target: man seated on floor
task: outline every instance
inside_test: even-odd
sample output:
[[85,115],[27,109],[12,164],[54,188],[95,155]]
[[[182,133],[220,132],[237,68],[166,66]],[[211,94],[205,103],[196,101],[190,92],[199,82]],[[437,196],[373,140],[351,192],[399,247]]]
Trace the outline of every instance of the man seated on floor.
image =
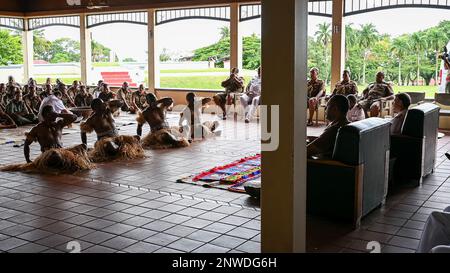
[[408,109],[411,103],[411,99],[409,95],[406,93],[400,93],[395,95],[394,103],[393,104],[393,108],[394,116],[391,121],[390,134],[393,135],[400,135],[401,133],[403,124],[407,114]]
[[450,207],[447,207],[443,212],[433,211],[429,216],[425,225],[419,245],[417,251],[419,253],[450,253]]
[[362,106],[366,113],[370,111],[370,116],[375,117],[379,116],[382,106],[382,100],[389,100],[393,98],[394,93],[392,88],[390,84],[384,81],[384,77],[385,77],[384,73],[380,71],[376,75],[376,82],[369,84],[367,88],[363,92],[363,100],[358,103]]
[[40,94],[40,96],[42,100],[49,96],[53,94],[52,85],[50,84],[45,84],[43,90]]
[[41,98],[37,95],[36,86],[31,84],[28,87],[28,94],[26,94],[23,98],[23,99],[27,106],[30,112],[37,116],[39,112],[41,102],[42,102]]
[[74,81],[73,81],[72,85],[69,87],[67,92],[70,97],[74,99],[79,92],[80,86],[80,82],[76,80]]
[[79,88],[79,92],[78,93],[75,97],[75,105],[78,107],[89,107],[91,104],[93,100],[93,96],[88,92],[87,93],[86,87],[85,85],[81,85]]
[[21,89],[22,88],[21,85],[16,82],[14,77],[13,76],[9,76],[8,78],[8,82],[6,86],[8,89],[8,87],[12,87]]
[[6,105],[7,105],[15,98],[15,94],[18,90],[20,93],[20,89],[16,87],[11,85],[12,86],[6,86],[6,90],[4,95],[2,99],[2,103],[5,107],[6,109]]
[[332,96],[338,94],[347,96],[349,95],[353,95],[357,96],[358,95],[358,91],[356,82],[352,81],[350,78],[350,71],[348,70],[344,70],[342,76],[342,81],[336,83],[335,87],[331,95]]
[[179,122],[180,132],[185,132],[187,136],[191,139],[199,139],[211,136],[218,135],[215,133],[221,133],[216,131],[216,130],[219,125],[218,121],[210,122],[202,122],[202,109],[213,99],[209,98],[197,99],[195,93],[191,92],[186,95],[187,105],[181,114]]
[[21,126],[27,125],[34,124],[38,123],[38,119],[37,116],[29,111],[28,108],[23,100],[22,93],[21,91],[17,90],[15,94],[15,96],[14,100],[10,101],[8,105],[6,107],[6,113],[13,119],[16,124],[16,125]]
[[125,112],[136,113],[136,109],[133,107],[132,102],[132,92],[129,88],[129,86],[128,82],[124,82],[122,85],[122,86],[117,92],[117,99],[122,102],[122,105],[121,110]]
[[170,148],[185,147],[189,146],[189,143],[185,137],[179,132],[180,128],[171,128],[166,118],[166,112],[173,106],[173,99],[168,97],[158,100],[153,93],[148,93],[146,96],[148,106],[144,111],[139,113],[137,120],[138,124],[137,131],[137,135],[142,136],[142,128],[145,123],[148,123],[150,127],[150,133],[142,139],[143,148],[150,148],[159,149]]
[[104,81],[103,80],[99,80],[96,87],[93,89],[92,94],[94,98],[98,98],[98,96],[102,90],[103,88]]
[[347,114],[347,118],[349,121],[350,122],[354,122],[359,121],[365,119],[365,116],[364,111],[360,105],[358,104],[357,103],[357,99],[355,95],[351,94],[347,96],[347,98],[349,102],[349,110]]
[[0,83],[0,106],[4,108],[3,109],[7,106],[6,105],[4,102],[4,98],[6,95],[7,94],[6,89],[6,85],[4,83]]
[[121,157],[127,159],[143,158],[144,153],[140,144],[140,137],[136,136],[120,136],[115,124],[115,121],[112,113],[118,110],[122,106],[113,103],[103,102],[101,99],[97,98],[92,101],[91,106],[93,113],[86,121],[81,123],[80,127],[81,131],[81,139],[83,144],[87,145],[87,133],[95,132],[97,135],[97,142],[95,143],[94,150],[90,152],[90,157],[93,162],[100,162]]
[[70,94],[69,96],[68,90],[66,85],[62,83],[61,83],[57,85],[57,89],[61,94],[61,99],[65,107],[75,107],[74,99]]
[[17,126],[11,117],[6,113],[4,111],[2,106],[0,106],[0,129],[6,129],[17,128]]
[[132,105],[133,108],[137,110],[135,112],[144,110],[146,106],[146,92],[145,88],[143,84],[140,84],[137,90],[132,93],[131,101]]
[[108,102],[111,100],[115,99],[116,95],[110,89],[108,84],[107,83],[103,83],[101,90],[101,91],[98,96],[98,98],[102,100],[104,102]]
[[310,79],[307,83],[307,106],[309,110],[309,118],[307,124],[307,126],[312,126],[313,124],[312,120],[313,118],[319,103],[320,103],[320,98],[324,96],[326,91],[324,82],[322,80],[318,79],[319,70],[316,68],[312,68],[310,71]]
[[39,143],[41,147],[41,153],[51,149],[56,148],[61,148],[63,147],[61,139],[62,137],[62,131],[64,127],[69,125],[75,121],[77,117],[73,114],[63,113],[59,114],[54,111],[52,105],[45,105],[42,110],[43,121],[31,129],[31,130],[27,135],[24,148],[24,153],[26,161],[29,163],[31,162],[30,157],[30,146],[35,140]]
[[307,155],[309,158],[314,157],[322,157],[326,158],[332,155],[338,130],[343,126],[347,125],[349,122],[347,119],[347,113],[349,109],[349,104],[348,100],[345,96],[341,95],[334,95],[328,102],[326,110],[326,118],[331,122],[320,136],[307,145]]
[[243,91],[244,85],[244,78],[240,76],[239,75],[239,69],[237,68],[233,68],[230,75],[228,79],[227,79],[221,83],[221,86],[225,88],[225,92],[220,93],[216,94],[213,98],[216,105],[220,107],[223,113],[223,119],[224,121],[227,117],[227,112],[226,107],[227,103],[230,104],[228,101],[230,94],[234,93],[239,93]]
[[44,99],[43,100],[40,107],[38,117],[40,122],[44,121],[44,117],[42,115],[43,108],[48,105],[51,105],[53,109],[57,114],[64,113],[68,114],[72,114],[65,106],[62,100],[62,94],[58,91],[56,91]]
[[259,67],[257,71],[258,74],[251,81],[248,85],[246,89],[246,91],[240,98],[241,104],[244,109],[245,115],[245,123],[249,123],[251,118],[254,114],[259,104],[261,93],[261,67]]

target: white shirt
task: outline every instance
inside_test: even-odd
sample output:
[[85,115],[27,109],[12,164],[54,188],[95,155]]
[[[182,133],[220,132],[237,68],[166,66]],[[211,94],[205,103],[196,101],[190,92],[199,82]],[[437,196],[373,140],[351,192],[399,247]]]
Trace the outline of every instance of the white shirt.
[[251,81],[249,85],[249,93],[253,93],[256,96],[260,96],[261,94],[261,78],[257,76],[255,76]]
[[[195,98],[194,103],[194,125],[197,125],[202,124],[202,118],[201,120],[202,110],[202,99],[200,98]],[[182,117],[180,118],[179,125],[182,126],[183,122],[187,120],[187,125],[191,126],[191,111],[190,109],[187,105],[182,112]]]
[[397,135],[401,134],[404,121],[407,114],[407,109],[396,114],[391,120],[391,126],[390,131],[391,135]]
[[365,119],[365,117],[364,110],[360,107],[357,106],[359,105],[355,105],[353,108],[348,111],[347,115],[347,119],[351,122],[359,121]]
[[43,100],[39,109],[39,112],[38,117],[40,121],[43,121],[42,113],[42,109],[46,106],[49,105],[53,106],[54,111],[59,114],[60,113],[64,110],[67,110],[63,103],[61,99],[58,98],[54,95],[50,95]]

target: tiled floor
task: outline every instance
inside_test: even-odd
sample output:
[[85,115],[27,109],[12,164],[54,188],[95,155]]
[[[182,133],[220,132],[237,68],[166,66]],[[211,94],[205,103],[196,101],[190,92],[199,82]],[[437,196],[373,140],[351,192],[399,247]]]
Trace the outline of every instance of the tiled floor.
[[[117,162],[98,165],[96,169],[81,174],[56,176],[18,173],[0,173],[0,252],[68,252],[67,242],[76,241],[81,243],[81,252],[260,252],[260,218],[259,203],[246,195],[174,182],[179,178],[259,152],[259,126],[256,122],[249,124],[230,120],[221,123],[222,137],[195,143],[189,148],[172,150],[146,151],[146,159],[127,162]],[[15,148],[12,144],[0,145],[1,152],[0,165],[23,161],[23,148]],[[80,137],[76,130],[67,130],[75,132],[63,136],[64,143],[69,146],[80,142]],[[135,134],[136,124],[121,127],[121,134]],[[32,149],[32,158],[40,152],[36,143]],[[131,117],[125,116],[118,120],[132,121]],[[204,119],[215,119],[213,115],[206,115]],[[92,146],[95,139],[92,134],[89,138]]]
[[[246,124],[240,121],[229,120],[221,123],[222,135],[216,139],[198,142],[186,149],[147,151],[145,160],[102,164],[92,171],[79,174],[58,176],[16,173],[0,173],[0,252],[68,252],[68,242],[75,241],[81,244],[81,252],[217,252],[260,252],[260,211],[258,203],[246,195],[191,185],[175,183],[176,179],[259,152],[259,127],[257,123]],[[438,165],[435,173],[429,176],[419,188],[404,189],[388,198],[386,206],[375,211],[364,220],[360,229],[355,231],[316,219],[308,219],[308,250],[314,252],[357,252],[366,251],[367,241],[377,241],[381,243],[383,252],[413,252],[417,246],[426,217],[434,209],[440,210],[450,203],[450,183],[445,182],[450,173],[450,163],[444,160],[443,153],[450,148],[450,137],[439,140]],[[23,161],[22,148],[16,148],[11,144],[1,145],[0,165]],[[79,134],[75,132],[64,136],[63,140],[67,146],[80,142]],[[136,124],[122,127],[121,134],[135,134]],[[312,136],[320,133],[321,128],[310,128],[309,132]],[[32,147],[33,158],[38,154],[38,144]],[[123,116],[120,120],[131,121],[130,116]],[[91,146],[95,140],[92,134],[89,138]],[[205,115],[205,119],[215,119],[210,115]]]
[[351,230],[347,227],[342,226],[322,220],[309,218],[308,225],[309,251],[314,252],[369,252],[367,244],[372,241],[380,242],[382,253],[414,253],[417,247],[428,215],[435,210],[441,211],[450,205],[450,183],[447,179],[450,175],[450,163],[443,154],[450,149],[450,137],[446,136],[438,140],[437,163],[435,172],[424,179],[421,187],[404,187],[389,195],[385,206],[374,211],[363,219],[359,230]]

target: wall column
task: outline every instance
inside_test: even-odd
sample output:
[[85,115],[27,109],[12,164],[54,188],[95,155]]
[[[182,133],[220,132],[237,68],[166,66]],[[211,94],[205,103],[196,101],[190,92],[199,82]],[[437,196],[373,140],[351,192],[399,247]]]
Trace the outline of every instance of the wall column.
[[23,83],[26,83],[30,77],[33,77],[33,70],[32,72],[33,66],[34,53],[33,46],[33,31],[29,30],[28,19],[24,18],[24,30],[22,34],[23,66]]
[[148,90],[154,93],[156,88],[160,87],[159,64],[159,59],[157,46],[156,41],[157,41],[156,20],[155,15],[157,10],[153,9],[149,9],[148,12]]
[[[279,127],[278,148],[272,151],[264,151],[264,145],[267,141],[262,140],[262,183],[261,210],[262,219],[261,228],[261,243],[262,251],[267,253],[288,252],[305,252],[306,222],[306,101],[307,53],[307,21],[308,15],[307,0],[284,0],[280,6],[280,1],[270,0],[262,0],[262,105],[279,105]],[[268,127],[274,128],[275,121],[265,126],[274,114],[269,110],[271,117],[262,114],[262,128],[263,136]],[[270,142],[274,140],[272,135]]]
[[239,22],[240,7],[239,3],[232,3],[230,6],[230,68],[238,67],[242,71],[242,58],[243,46],[242,37],[240,29],[240,20]]
[[87,18],[86,14],[80,14],[80,50],[81,80],[85,85],[97,84],[93,82],[90,76],[90,72],[92,67],[92,58],[91,37],[91,33],[87,26]]
[[345,68],[345,26],[343,18],[344,10],[344,0],[334,0],[332,10],[332,43],[331,66],[331,89],[333,89],[335,84],[340,80],[342,72]]

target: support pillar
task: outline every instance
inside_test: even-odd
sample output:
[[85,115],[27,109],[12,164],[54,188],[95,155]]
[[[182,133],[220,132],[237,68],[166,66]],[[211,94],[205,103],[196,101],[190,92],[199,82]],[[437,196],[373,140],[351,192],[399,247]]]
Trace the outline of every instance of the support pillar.
[[239,3],[232,3],[230,6],[230,69],[236,67],[242,71],[242,60],[243,44],[242,37],[240,29],[240,20],[239,22],[240,7]]
[[332,43],[331,66],[331,89],[333,89],[335,84],[341,79],[341,75],[345,67],[345,26],[343,18],[344,10],[344,0],[334,0],[332,10]]
[[23,83],[26,83],[30,77],[33,77],[33,70],[32,72],[33,66],[34,55],[33,44],[33,31],[29,30],[28,19],[24,18],[24,30],[22,34],[22,39],[23,61]]
[[[261,229],[261,242],[262,252],[268,253],[287,252],[305,252],[306,216],[306,121],[307,37],[307,21],[308,15],[307,0],[283,0],[283,4],[274,0],[262,0],[262,105],[279,105],[279,134],[278,149],[271,151],[262,151],[262,179],[261,214],[262,218]],[[268,127],[274,128],[274,122],[267,126],[263,125],[272,118],[262,114],[262,132],[266,131]]]
[[148,12],[148,90],[154,94],[156,88],[160,87],[159,64],[159,59],[157,46],[156,42],[157,38],[156,27],[156,20],[155,16],[156,10],[154,9],[149,9]]
[[88,85],[97,84],[93,82],[90,76],[90,72],[92,67],[92,52],[91,37],[91,33],[87,26],[87,21],[86,14],[80,14],[80,52],[81,58],[80,56],[81,74],[81,80],[84,84]]

